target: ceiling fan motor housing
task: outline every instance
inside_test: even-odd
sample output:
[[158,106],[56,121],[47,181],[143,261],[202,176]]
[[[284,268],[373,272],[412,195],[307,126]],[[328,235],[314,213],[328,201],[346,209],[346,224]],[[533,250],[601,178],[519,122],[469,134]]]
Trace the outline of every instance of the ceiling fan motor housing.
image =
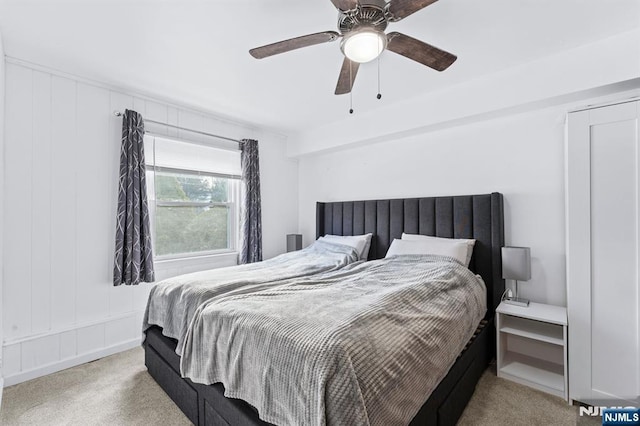
[[342,34],[346,35],[350,32],[364,28],[368,28],[382,32],[386,29],[388,23],[387,12],[387,4],[385,0],[365,0],[360,2],[359,6],[353,11],[339,12],[338,27]]

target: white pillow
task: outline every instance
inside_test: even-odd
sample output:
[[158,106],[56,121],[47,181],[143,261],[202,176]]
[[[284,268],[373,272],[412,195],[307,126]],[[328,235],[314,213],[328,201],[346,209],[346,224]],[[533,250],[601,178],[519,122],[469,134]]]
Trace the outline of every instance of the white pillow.
[[369,234],[354,236],[342,236],[332,235],[328,234],[321,238],[328,241],[350,246],[356,249],[358,256],[360,260],[367,260],[371,244],[372,233],[367,233]]
[[335,244],[344,245],[351,247],[355,250],[358,257],[358,260],[362,260],[362,255],[366,245],[366,241],[362,240],[352,239],[346,239],[339,236],[325,235],[324,237],[320,237],[318,240],[331,244]]
[[440,242],[453,244],[457,242],[463,242],[467,244],[467,251],[466,255],[465,260],[463,264],[468,267],[473,253],[473,249],[476,241],[475,239],[458,239],[444,238],[429,236],[414,234],[410,234],[402,233],[402,240],[413,241],[436,241]]
[[467,248],[467,244],[464,242],[456,242],[453,244],[436,241],[418,240],[404,240],[394,239],[385,257],[390,257],[396,255],[429,254],[453,257],[463,264],[466,258]]
[[326,243],[333,244],[345,245],[353,248],[356,252],[359,258],[361,252],[364,248],[365,243],[362,241],[333,238],[330,238],[333,236],[325,236],[318,238],[318,241],[322,241]]

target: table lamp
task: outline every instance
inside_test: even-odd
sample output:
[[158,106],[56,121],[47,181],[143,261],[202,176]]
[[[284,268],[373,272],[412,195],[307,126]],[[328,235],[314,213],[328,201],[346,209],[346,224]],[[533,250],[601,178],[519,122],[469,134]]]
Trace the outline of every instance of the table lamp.
[[529,299],[518,298],[518,281],[528,281],[531,277],[531,260],[529,247],[502,247],[501,251],[502,257],[502,278],[515,280],[515,295],[507,297],[502,300],[506,303],[525,307],[529,307]]
[[302,247],[302,235],[300,234],[287,234],[286,237],[287,245],[286,243],[286,248],[287,252],[290,252],[300,250]]

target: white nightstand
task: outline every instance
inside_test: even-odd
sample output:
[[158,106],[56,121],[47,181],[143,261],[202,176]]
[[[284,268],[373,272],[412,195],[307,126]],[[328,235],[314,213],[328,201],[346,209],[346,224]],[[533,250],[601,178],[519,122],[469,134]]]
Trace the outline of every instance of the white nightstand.
[[505,378],[560,397],[568,401],[567,334],[567,311],[565,307],[534,303],[530,303],[529,307],[522,307],[501,303],[496,310],[497,352],[497,376]]

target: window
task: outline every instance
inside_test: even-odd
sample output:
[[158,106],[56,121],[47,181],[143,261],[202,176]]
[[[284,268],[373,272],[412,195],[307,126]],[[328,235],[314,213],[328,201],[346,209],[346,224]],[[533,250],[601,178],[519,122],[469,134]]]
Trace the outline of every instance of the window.
[[240,156],[238,152],[146,134],[145,139],[145,152],[147,172],[147,187],[151,220],[154,255],[157,260],[199,256],[232,251],[236,250],[238,235],[238,210],[240,163]]

